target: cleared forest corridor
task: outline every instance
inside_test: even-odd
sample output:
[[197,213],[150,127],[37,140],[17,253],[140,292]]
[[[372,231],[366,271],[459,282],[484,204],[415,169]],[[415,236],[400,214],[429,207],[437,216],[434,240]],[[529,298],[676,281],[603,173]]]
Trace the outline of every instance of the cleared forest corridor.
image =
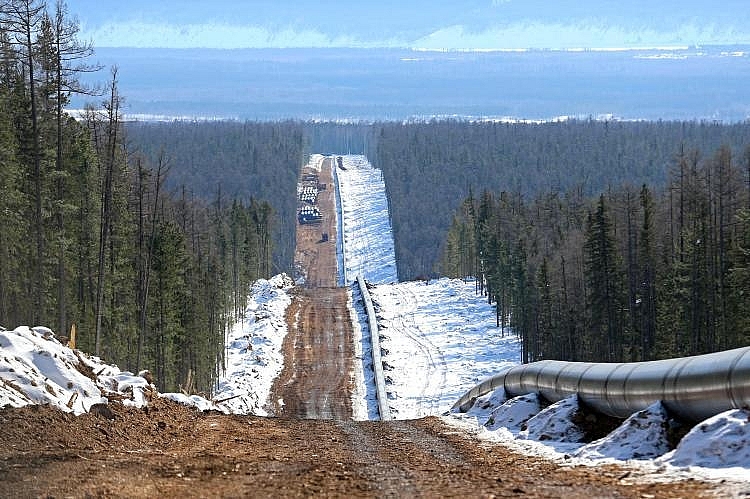
[[157,397],[142,410],[111,403],[107,412],[92,411],[77,417],[43,405],[0,411],[0,497],[310,497],[452,497],[713,497],[709,485],[690,480],[673,483],[640,483],[636,472],[615,466],[571,467],[512,451],[503,445],[484,444],[435,417],[409,421],[352,421],[352,325],[347,303],[347,288],[336,288],[336,227],[329,159],[325,159],[317,181],[327,186],[319,191],[317,201],[322,217],[320,223],[297,225],[297,259],[307,284],[295,287],[286,317],[289,328],[284,345],[285,367],[271,391],[270,404],[276,418],[206,413]]
[[347,305],[347,288],[336,288],[338,277],[336,251],[337,234],[336,227],[335,192],[331,169],[333,160],[329,157],[322,160],[319,171],[308,166],[302,169],[300,180],[304,190],[300,195],[300,205],[317,212],[322,218],[311,223],[297,223],[295,261],[298,272],[305,276],[305,285],[295,289],[292,302],[287,311],[286,319],[289,330],[283,346],[285,360],[284,369],[274,384],[269,399],[273,414],[278,416],[317,419],[349,420],[352,416],[351,395],[353,387],[352,373],[354,352],[351,319]]

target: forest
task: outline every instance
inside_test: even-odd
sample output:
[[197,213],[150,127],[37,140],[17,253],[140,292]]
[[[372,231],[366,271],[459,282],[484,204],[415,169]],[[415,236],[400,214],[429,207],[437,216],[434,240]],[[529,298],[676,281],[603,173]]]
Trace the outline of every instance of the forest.
[[375,166],[382,169],[387,188],[396,248],[399,278],[405,281],[420,276],[438,275],[441,251],[455,210],[469,194],[483,191],[517,193],[529,200],[542,193],[580,191],[582,195],[593,196],[608,189],[627,184],[638,186],[644,183],[654,187],[663,187],[667,181],[670,167],[682,147],[686,150],[714,151],[724,144],[739,152],[750,144],[750,122],[727,124],[708,122],[642,122],[570,120],[561,122],[525,123],[434,121],[419,123],[375,123],[366,146],[366,153]]
[[442,270],[451,277],[476,276],[478,289],[496,304],[498,326],[511,326],[522,339],[524,363],[544,359],[623,362],[701,354],[748,345],[750,338],[750,147],[737,151],[724,144],[714,151],[680,148],[669,164],[666,182],[612,185],[593,197],[580,188],[544,191],[525,198],[520,192],[484,190],[476,199],[472,193],[462,203],[452,221],[442,256]]
[[[137,123],[125,119],[127,97],[119,93],[117,67],[106,70],[90,62],[94,47],[78,39],[79,27],[63,1],[12,0],[0,3],[0,210],[0,326],[47,325],[63,337],[75,335],[77,346],[129,371],[152,370],[161,390],[210,391],[222,369],[225,333],[242,315],[252,281],[292,268],[297,176],[309,153],[363,153],[383,171],[388,193],[400,279],[437,275],[476,276],[489,300],[498,301],[498,324],[515,326],[524,339],[525,361],[543,358],[632,360],[703,352],[748,342],[748,202],[750,123],[571,121],[536,123],[445,121],[397,123],[202,122]],[[65,111],[72,95],[84,94],[93,104],[74,116]],[[108,82],[97,89],[81,85],[81,75],[98,70]]]
[[[150,150],[133,145],[124,122],[123,97],[118,90],[118,68],[111,68],[108,83],[100,89],[86,88],[78,82],[82,73],[103,70],[89,63],[93,48],[78,39],[79,27],[61,0],[51,6],[41,0],[14,0],[0,3],[0,189],[2,196],[0,223],[0,324],[7,327],[24,324],[49,326],[62,338],[75,337],[77,346],[127,370],[151,369],[160,390],[210,391],[222,368],[226,329],[242,315],[252,281],[271,274],[275,215],[269,202],[229,189],[215,189],[217,184],[202,178],[185,187],[189,179],[175,175],[186,160],[175,144],[164,139]],[[268,169],[296,169],[300,161],[300,137],[278,132],[281,125],[258,126],[240,136],[247,151],[257,152]],[[94,103],[75,119],[64,111],[71,94],[86,94]],[[205,181],[206,193],[196,190]],[[214,153],[226,149],[219,144]]]

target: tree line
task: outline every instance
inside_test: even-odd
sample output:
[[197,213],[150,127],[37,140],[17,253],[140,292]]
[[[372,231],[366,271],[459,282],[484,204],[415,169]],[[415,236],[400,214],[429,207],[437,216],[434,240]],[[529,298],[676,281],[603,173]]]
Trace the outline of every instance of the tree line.
[[[219,190],[203,198],[192,189],[168,182],[171,174],[180,168],[172,150],[145,151],[133,146],[123,122],[123,97],[119,94],[116,67],[105,89],[84,88],[77,81],[82,72],[101,69],[87,63],[94,49],[77,38],[79,28],[61,0],[51,6],[40,0],[8,0],[0,3],[0,186],[2,197],[0,224],[0,324],[11,326],[20,324],[47,325],[66,337],[75,327],[78,346],[128,370],[152,369],[161,390],[211,390],[222,367],[226,329],[241,316],[253,280],[271,274],[275,216],[269,203],[253,197],[234,197]],[[73,92],[88,94],[102,103],[88,106],[78,120],[63,112]],[[261,137],[253,137],[261,148],[265,143]]]
[[678,148],[669,166],[666,184],[661,187],[625,184],[590,197],[580,188],[547,191],[528,200],[520,193],[483,191],[477,200],[472,193],[453,217],[442,256],[442,270],[453,277],[476,276],[478,288],[496,305],[498,326],[512,326],[523,342],[523,362],[550,359],[585,361],[637,361],[698,354],[745,346],[750,340],[750,147],[737,151],[725,145],[706,155],[697,149]]
[[520,193],[526,198],[532,198],[543,192],[564,192],[578,188],[588,197],[624,183],[662,187],[667,180],[669,165],[678,145],[685,144],[686,149],[715,150],[724,143],[740,151],[750,143],[750,123],[723,124],[710,122],[612,122],[588,120],[573,120],[547,123],[515,123],[448,121],[435,121],[419,123],[375,123],[366,145],[366,152],[372,163],[383,171],[390,207],[396,247],[399,276],[402,280],[438,273],[441,249],[451,222],[453,212],[472,189],[476,194],[483,191]]

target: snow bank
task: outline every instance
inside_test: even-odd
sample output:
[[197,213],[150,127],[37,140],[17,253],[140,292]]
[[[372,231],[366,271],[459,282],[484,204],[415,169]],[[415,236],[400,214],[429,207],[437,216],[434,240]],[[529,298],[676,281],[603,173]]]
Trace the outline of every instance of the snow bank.
[[370,290],[377,312],[389,404],[396,419],[410,419],[447,412],[461,394],[483,379],[495,373],[504,366],[517,364],[520,358],[520,343],[515,336],[495,326],[495,311],[485,298],[476,294],[475,283],[452,279],[442,279],[427,282],[421,281],[375,286]]
[[117,395],[125,405],[143,407],[156,392],[156,388],[143,376],[121,371],[115,366],[104,364],[98,357],[90,357],[59,342],[49,328],[21,326],[12,331],[0,331],[0,407],[18,407],[34,404],[49,404],[61,410],[79,415],[89,411],[93,405],[109,403],[105,395]]
[[352,395],[352,402],[353,420],[377,420],[379,416],[373,367],[372,350],[372,345],[370,341],[370,332],[367,326],[367,317],[362,300],[361,292],[358,286],[350,286],[348,296],[348,302],[354,335],[353,341],[354,345],[355,363],[354,375],[355,379],[355,384]]
[[574,455],[583,459],[597,460],[609,458],[624,461],[637,459],[644,460],[657,458],[669,451],[669,445],[667,429],[669,416],[660,402],[656,402],[647,408],[632,415],[621,425],[606,437],[582,446]]
[[288,291],[294,284],[293,280],[285,274],[280,274],[269,280],[258,280],[253,286],[246,313],[245,319],[235,324],[227,338],[226,363],[226,371],[219,381],[214,400],[217,404],[232,413],[268,416],[265,407],[273,382],[277,378],[283,367],[283,360],[282,344],[287,333],[286,310],[291,301]]
[[537,394],[528,394],[513,398],[495,408],[489,412],[486,423],[483,425],[490,430],[496,430],[503,427],[518,433],[525,428],[527,422],[540,412],[541,406]]
[[[708,419],[694,427],[680,442],[675,450],[665,455],[659,461],[673,466],[682,467],[698,466],[709,468],[726,468],[733,473],[745,472],[750,480],[750,411],[737,409],[725,412]],[[742,470],[731,470],[731,468],[742,468]]]
[[347,155],[342,157],[342,169],[334,164],[338,182],[342,213],[338,214],[343,222],[343,262],[348,286],[359,274],[369,283],[389,283],[398,281],[393,235],[391,228],[385,186],[381,171],[373,167],[364,156]]
[[[87,356],[60,343],[49,328],[39,327],[31,328],[23,326],[11,331],[0,331],[0,407],[19,407],[31,404],[48,404],[78,415],[89,411],[94,404],[108,404],[107,395],[114,396],[127,406],[143,407],[158,393],[147,371],[136,374],[121,370],[116,366],[104,364],[99,358]],[[291,300],[286,292],[294,283],[284,273],[270,280],[261,280],[255,283],[245,320],[235,325],[230,335],[227,350],[227,369],[214,400],[223,402],[218,405],[200,396],[177,393],[165,393],[158,396],[203,410],[267,415],[263,408],[273,381],[277,377],[283,366],[282,342],[286,333],[285,311]]]
[[676,479],[695,478],[727,482],[733,494],[737,484],[742,485],[750,481],[750,410],[734,410],[725,412],[696,425],[680,442],[675,450],[671,451],[668,436],[670,429],[675,423],[660,402],[632,415],[605,437],[590,443],[583,442],[583,430],[576,425],[578,405],[575,396],[564,399],[540,411],[537,395],[531,394],[505,400],[502,388],[479,398],[466,414],[454,414],[445,418],[446,422],[476,433],[480,438],[501,443],[526,454],[541,456],[571,465],[596,465],[602,462],[636,466],[649,481],[672,477]]
[[519,433],[518,437],[522,439],[532,439],[538,441],[551,441],[565,443],[582,442],[584,438],[583,432],[575,423],[575,416],[579,412],[578,397],[574,395],[557,402],[544,409],[527,421],[526,428]]

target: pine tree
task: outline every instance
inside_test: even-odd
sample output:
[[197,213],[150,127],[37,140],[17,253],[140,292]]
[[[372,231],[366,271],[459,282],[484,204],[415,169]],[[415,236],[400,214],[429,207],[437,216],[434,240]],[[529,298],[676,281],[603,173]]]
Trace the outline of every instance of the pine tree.
[[638,311],[639,309],[641,340],[641,360],[651,360],[655,357],[653,350],[655,345],[657,321],[656,286],[657,277],[656,272],[654,218],[654,202],[650,191],[644,183],[640,192],[640,201],[643,212],[643,218],[638,247],[638,258],[640,266],[640,281]]
[[586,239],[584,245],[588,304],[587,305],[590,332],[594,346],[604,348],[595,353],[595,357],[609,361],[618,360],[622,346],[620,285],[621,280],[617,255],[612,233],[612,226],[606,207],[604,195],[601,195],[595,212],[589,216],[586,229]]

